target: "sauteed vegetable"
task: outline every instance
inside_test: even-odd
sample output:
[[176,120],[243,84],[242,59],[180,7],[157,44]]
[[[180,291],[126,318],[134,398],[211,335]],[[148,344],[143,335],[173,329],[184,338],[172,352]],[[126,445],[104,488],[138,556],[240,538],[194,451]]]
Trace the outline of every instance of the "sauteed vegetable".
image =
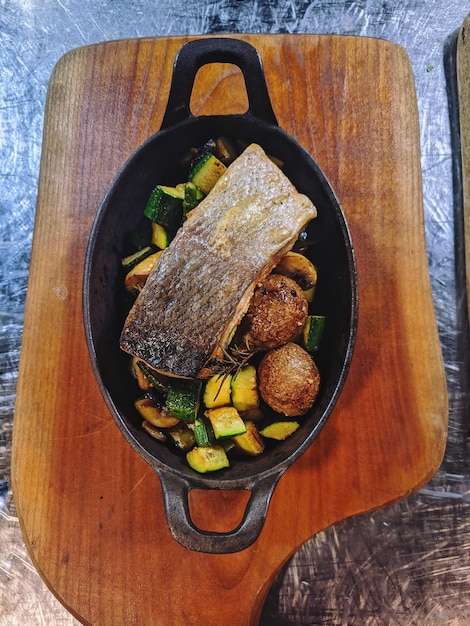
[[[186,455],[187,462],[195,470],[202,473],[215,471],[229,467],[231,457],[237,455],[256,457],[276,441],[284,440],[299,428],[302,417],[314,403],[320,387],[320,374],[312,357],[319,348],[326,317],[314,311],[317,269],[305,255],[306,232],[302,232],[293,250],[286,253],[267,277],[256,287],[248,308],[226,350],[216,372],[206,380],[180,378],[162,375],[136,356],[131,358],[131,372],[137,383],[135,409],[142,419],[142,427],[151,437],[170,444]],[[138,226],[129,236],[135,248],[122,259],[125,289],[131,294],[137,295],[191,211],[195,211],[229,165],[240,154],[240,148],[225,138],[218,138],[208,142],[185,157],[189,173],[186,180],[174,186],[158,184],[151,193]]]

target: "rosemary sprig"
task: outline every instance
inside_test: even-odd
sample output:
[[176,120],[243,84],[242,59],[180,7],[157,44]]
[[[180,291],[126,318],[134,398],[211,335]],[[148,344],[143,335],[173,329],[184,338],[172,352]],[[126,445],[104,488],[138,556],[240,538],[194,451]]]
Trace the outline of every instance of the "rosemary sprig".
[[216,399],[221,391],[224,383],[228,376],[233,375],[235,378],[239,372],[249,361],[256,352],[249,350],[248,346],[242,347],[236,345],[227,347],[219,345],[220,350],[223,356],[222,360],[217,362],[215,369],[215,375],[220,375],[220,384],[214,399]]

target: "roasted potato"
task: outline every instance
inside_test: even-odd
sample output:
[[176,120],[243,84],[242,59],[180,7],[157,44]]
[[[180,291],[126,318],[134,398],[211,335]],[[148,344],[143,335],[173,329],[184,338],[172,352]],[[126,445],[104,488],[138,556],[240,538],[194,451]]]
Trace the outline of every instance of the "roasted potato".
[[308,310],[308,302],[300,286],[290,278],[279,274],[270,274],[255,290],[250,305],[241,325],[237,343],[252,351],[265,351],[281,345],[293,338],[303,327],[307,318]]
[[299,416],[307,412],[313,404],[318,393],[320,382],[320,374],[312,358],[302,347],[295,343],[289,342],[282,346],[267,352],[263,357],[258,368],[259,388],[261,396],[266,403],[275,411],[288,417]]

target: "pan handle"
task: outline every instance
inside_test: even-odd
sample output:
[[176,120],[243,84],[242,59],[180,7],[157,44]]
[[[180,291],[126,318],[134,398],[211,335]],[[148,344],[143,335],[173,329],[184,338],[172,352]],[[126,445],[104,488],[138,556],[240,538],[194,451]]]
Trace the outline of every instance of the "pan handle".
[[185,44],[181,47],[175,58],[168,102],[161,126],[162,130],[193,117],[190,110],[190,99],[196,75],[199,68],[206,64],[213,63],[231,63],[237,65],[243,74],[248,97],[249,107],[247,114],[273,125],[277,125],[277,121],[272,107],[267,87],[262,63],[259,53],[251,44],[239,39],[221,37],[196,39]]
[[162,487],[166,514],[169,528],[174,538],[183,546],[194,551],[217,554],[239,552],[249,547],[257,538],[263,527],[271,497],[278,481],[283,472],[281,471],[259,478],[255,479],[250,487],[251,494],[246,507],[243,518],[238,527],[231,531],[223,533],[202,530],[195,526],[191,519],[190,514],[188,500],[189,491],[194,487],[190,481],[181,476],[157,471]]

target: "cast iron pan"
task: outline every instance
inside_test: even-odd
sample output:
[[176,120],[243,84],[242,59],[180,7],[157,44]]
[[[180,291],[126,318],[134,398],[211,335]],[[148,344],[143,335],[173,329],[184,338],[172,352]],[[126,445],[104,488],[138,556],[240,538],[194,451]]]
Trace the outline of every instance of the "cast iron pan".
[[[260,57],[253,47],[242,40],[227,38],[210,38],[191,41],[182,47],[176,57],[168,103],[160,131],[153,135],[131,156],[115,179],[99,209],[91,233],[85,261],[83,296],[84,324],[91,360],[99,387],[116,423],[129,443],[155,470],[161,482],[169,528],[175,539],[188,549],[212,553],[230,553],[245,549],[256,540],[264,524],[271,496],[280,477],[316,438],[331,412],[343,387],[352,356],[357,324],[357,286],[354,253],[346,221],[335,195],[320,168],[308,153],[278,125],[270,101]],[[310,197],[318,209],[318,217],[309,225],[309,239],[314,242],[306,254],[318,266],[319,278],[315,298],[315,309],[328,317],[321,348],[315,358],[322,377],[321,391],[312,410],[301,419],[301,426],[291,437],[267,450],[258,458],[233,461],[230,468],[210,475],[201,475],[189,468],[184,457],[152,438],[141,429],[141,422],[132,404],[136,396],[135,383],[129,375],[129,357],[119,349],[119,337],[129,305],[124,293],[121,259],[126,252],[126,236],[141,218],[146,201],[155,184],[175,184],[180,182],[176,164],[188,149],[220,135],[260,144],[265,151],[283,160],[285,172],[299,190]],[[236,64],[244,74],[249,104],[248,112],[240,115],[194,117],[190,110],[190,98],[196,73],[202,65],[215,62]],[[231,532],[223,533],[203,531],[194,525],[189,515],[188,492],[192,489],[245,489],[251,492],[241,524]],[[306,484],[305,489],[316,488]]]

